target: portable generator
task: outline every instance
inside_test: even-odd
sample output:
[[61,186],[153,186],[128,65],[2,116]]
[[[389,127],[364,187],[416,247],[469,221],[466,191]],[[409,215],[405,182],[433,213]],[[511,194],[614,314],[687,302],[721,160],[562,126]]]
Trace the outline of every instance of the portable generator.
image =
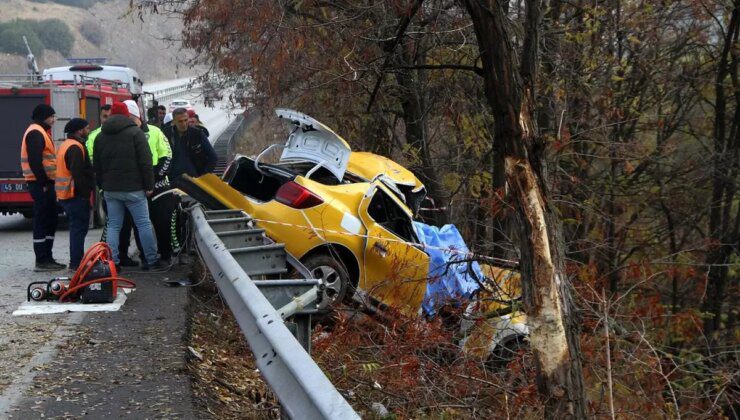
[[85,303],[112,303],[116,298],[118,287],[136,287],[135,282],[119,277],[115,265],[110,257],[110,249],[107,244],[100,242],[92,246],[86,253],[82,262],[72,278],[64,277],[58,277],[46,282],[40,281],[30,283],[27,290],[27,301],[42,301],[78,302]]

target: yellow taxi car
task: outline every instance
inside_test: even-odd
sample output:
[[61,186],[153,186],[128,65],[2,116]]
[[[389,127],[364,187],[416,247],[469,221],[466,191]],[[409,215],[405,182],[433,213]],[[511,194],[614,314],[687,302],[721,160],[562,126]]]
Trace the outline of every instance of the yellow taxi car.
[[[188,180],[199,188],[202,202],[212,202],[212,207],[243,209],[272,240],[285,243],[286,250],[304,264],[325,285],[325,297],[320,306],[327,307],[337,302],[354,298],[374,307],[392,307],[408,316],[420,316],[429,276],[430,258],[413,227],[413,219],[427,193],[425,187],[412,172],[390,159],[367,152],[353,152],[347,142],[327,126],[304,114],[286,109],[277,109],[277,116],[289,125],[289,134],[285,144],[270,146],[255,158],[238,155],[225,171],[222,181],[212,174]],[[462,324],[464,348],[474,353],[489,354],[506,342],[526,336],[525,316],[513,308],[509,314],[497,311],[497,316],[487,318],[469,314],[470,322]],[[472,307],[478,315],[503,306],[502,299],[478,299]],[[519,277],[514,271],[491,268],[485,278],[493,282],[498,277],[510,281]],[[278,163],[263,162],[270,151],[281,148],[282,152]],[[499,293],[493,285],[485,294]]]

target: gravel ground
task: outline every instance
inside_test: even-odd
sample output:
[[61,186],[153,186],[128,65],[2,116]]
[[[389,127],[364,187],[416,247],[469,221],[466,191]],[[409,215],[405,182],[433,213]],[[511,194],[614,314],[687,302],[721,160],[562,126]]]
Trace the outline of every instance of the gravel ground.
[[[120,312],[78,313],[14,318],[11,314],[24,299],[28,282],[69,274],[67,270],[56,273],[36,273],[32,272],[31,222],[20,216],[1,216],[0,229],[5,251],[0,256],[0,284],[3,284],[0,317],[0,418],[77,418],[81,416],[127,418],[199,418],[192,404],[192,392],[185,357],[188,319],[187,312],[187,288],[167,288],[159,281],[185,276],[190,267],[176,266],[170,272],[145,274],[132,271],[124,272],[124,276],[137,281],[137,290],[132,293]],[[65,224],[60,224],[54,251],[56,260],[68,262],[68,233]],[[101,233],[99,229],[90,231],[87,237],[87,246],[97,241]]]
[[[18,215],[11,216],[0,216],[0,232],[2,247],[0,254],[0,330],[0,413],[4,412],[17,396],[20,389],[26,386],[35,368],[53,356],[54,348],[65,341],[65,332],[85,318],[83,314],[63,314],[36,316],[13,317],[12,313],[26,298],[27,285],[33,281],[45,281],[56,276],[67,276],[71,273],[67,270],[49,273],[33,273],[34,256],[31,239],[31,220]],[[69,257],[68,232],[65,219],[61,217],[54,247],[55,258],[60,262],[68,263]],[[100,229],[90,231],[86,241],[88,246],[100,239]]]

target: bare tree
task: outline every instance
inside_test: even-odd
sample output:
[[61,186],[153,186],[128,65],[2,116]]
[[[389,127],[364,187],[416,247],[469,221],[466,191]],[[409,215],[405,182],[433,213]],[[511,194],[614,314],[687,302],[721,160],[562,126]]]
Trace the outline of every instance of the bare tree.
[[485,93],[493,112],[495,124],[494,141],[500,143],[506,167],[506,178],[520,217],[521,261],[524,294],[530,332],[530,342],[537,363],[539,391],[545,397],[548,415],[558,419],[564,416],[586,418],[586,409],[579,346],[579,335],[567,277],[564,271],[564,252],[559,222],[548,200],[548,191],[545,176],[545,147],[537,128],[535,114],[535,97],[539,36],[542,4],[539,0],[525,0],[525,33],[520,54],[515,49],[516,44],[507,14],[508,0],[475,1],[467,0],[462,2],[471,17],[477,38],[482,61]]

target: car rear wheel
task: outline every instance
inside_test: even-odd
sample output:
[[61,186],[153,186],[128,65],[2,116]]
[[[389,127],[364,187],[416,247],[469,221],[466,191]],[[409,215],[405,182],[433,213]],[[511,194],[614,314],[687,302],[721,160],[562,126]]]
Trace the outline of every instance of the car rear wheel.
[[322,280],[324,285],[323,298],[319,305],[319,310],[331,310],[344,300],[347,295],[350,284],[350,280],[347,270],[342,262],[328,255],[323,254],[319,254],[308,257],[303,263],[310,272],[314,278]]

